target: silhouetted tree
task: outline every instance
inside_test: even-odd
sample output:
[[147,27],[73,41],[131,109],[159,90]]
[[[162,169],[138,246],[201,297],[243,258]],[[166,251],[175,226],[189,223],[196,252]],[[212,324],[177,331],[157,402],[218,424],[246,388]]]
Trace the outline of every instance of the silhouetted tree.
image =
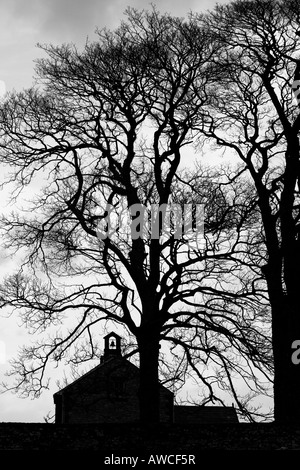
[[[172,347],[173,353],[202,380],[209,392],[203,401],[219,399],[212,382],[227,383],[242,412],[243,404],[235,390],[235,374],[256,384],[255,367],[268,382],[271,366],[271,352],[268,337],[268,307],[259,310],[258,303],[264,301],[264,290],[252,287],[260,277],[249,261],[249,251],[244,248],[248,238],[243,224],[258,217],[243,196],[245,188],[222,186],[218,181],[221,175],[204,170],[194,172],[179,170],[182,164],[188,167],[190,157],[185,145],[192,142],[201,111],[208,99],[207,85],[216,82],[209,65],[219,44],[213,42],[208,30],[170,16],[129,10],[127,20],[114,32],[100,31],[98,42],[87,43],[82,53],[71,45],[42,47],[49,57],[37,62],[38,83],[34,88],[10,96],[1,108],[1,162],[11,167],[12,173],[8,180],[16,186],[11,198],[25,198],[27,187],[37,191],[33,204],[26,203],[25,215],[19,212],[3,218],[2,228],[7,238],[7,246],[25,256],[19,271],[5,280],[1,287],[1,304],[19,309],[25,325],[33,332],[51,331],[52,336],[24,349],[11,370],[18,378],[13,387],[26,393],[38,395],[46,384],[46,366],[50,360],[58,361],[70,355],[72,361],[80,362],[96,356],[95,325],[111,321],[121,325],[136,338],[140,367],[140,401],[142,422],[159,421],[158,370],[160,343],[164,341]],[[140,215],[131,208],[174,203],[179,208],[190,202],[206,204],[205,238],[201,247],[185,235],[176,238],[174,232],[163,233],[161,222],[159,239],[149,236],[147,225],[143,236],[136,238],[120,216],[113,227],[107,227],[108,216],[131,213],[129,227],[142,225]],[[204,371],[211,362],[215,367],[215,375]],[[182,378],[179,365],[171,379]],[[191,213],[188,219],[192,224],[195,214]],[[250,210],[246,216],[245,204]]]
[[211,13],[193,18],[199,25],[208,27],[223,45],[214,59],[216,77],[218,80],[210,104],[206,103],[206,120],[199,119],[199,131],[207,138],[213,139],[219,148],[227,149],[227,154],[240,160],[240,172],[232,176],[236,181],[243,175],[253,182],[254,191],[260,213],[263,232],[261,249],[267,256],[260,266],[267,283],[272,313],[272,336],[274,359],[274,388],[275,420],[279,422],[300,422],[300,406],[299,402],[300,382],[299,366],[292,361],[293,349],[300,333],[299,288],[300,283],[299,210],[299,139],[300,119],[297,75],[300,49],[299,32],[300,5],[298,1],[239,0],[224,6],[219,5]]

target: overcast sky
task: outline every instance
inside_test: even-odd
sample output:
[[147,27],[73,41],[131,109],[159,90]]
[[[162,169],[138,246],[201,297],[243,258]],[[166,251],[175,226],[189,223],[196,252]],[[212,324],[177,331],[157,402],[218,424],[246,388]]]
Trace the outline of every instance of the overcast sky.
[[[94,33],[96,28],[108,27],[112,29],[119,25],[125,9],[129,6],[141,9],[150,9],[153,2],[132,0],[0,0],[0,92],[4,82],[7,91],[15,90],[19,91],[31,85],[33,81],[34,69],[34,60],[42,55],[35,45],[38,43],[46,43],[59,44],[73,42],[79,47],[83,45],[88,37],[92,40],[97,38]],[[42,422],[47,413],[54,410],[52,395],[58,389],[53,380],[50,392],[45,392],[39,400],[20,399],[10,393],[0,395],[0,421]],[[20,321],[15,317],[6,320],[0,317],[0,373],[3,379],[4,372],[9,368],[8,360],[16,355],[18,347],[24,343],[26,337],[24,328],[20,327]],[[191,11],[203,11],[213,7],[216,2],[209,0],[188,0],[180,1],[162,0],[155,5],[161,13],[167,12],[177,16],[186,16]],[[8,274],[15,268],[15,261],[4,260],[0,254],[0,273]],[[218,3],[227,3],[227,0],[219,0]],[[58,377],[63,372],[57,372]]]
[[[124,12],[128,6],[140,9],[150,9],[153,2],[133,0],[27,0],[0,0],[0,80],[4,80],[7,90],[17,89],[18,90],[31,85],[33,76],[34,60],[43,53],[35,47],[37,43],[47,43],[60,44],[68,42],[72,42],[79,46],[84,44],[87,37],[91,39],[95,38],[95,29],[107,26],[111,28],[117,27],[124,16]],[[168,12],[177,16],[185,16],[191,11],[202,11],[212,7],[216,2],[209,0],[189,0],[179,1],[163,0],[157,3],[157,7],[160,12]],[[217,3],[228,3],[224,0],[221,0]]]

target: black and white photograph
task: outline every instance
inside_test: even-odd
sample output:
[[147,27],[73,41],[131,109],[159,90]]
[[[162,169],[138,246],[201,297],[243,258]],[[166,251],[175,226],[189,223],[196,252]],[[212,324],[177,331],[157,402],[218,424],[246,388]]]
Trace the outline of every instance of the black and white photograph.
[[198,0],[149,2],[133,0],[0,0],[0,452],[79,452],[96,455],[99,468],[117,465],[128,468],[164,465],[204,467],[204,456],[229,455],[232,462],[239,451],[250,454],[269,452],[281,458],[300,449],[300,0]]

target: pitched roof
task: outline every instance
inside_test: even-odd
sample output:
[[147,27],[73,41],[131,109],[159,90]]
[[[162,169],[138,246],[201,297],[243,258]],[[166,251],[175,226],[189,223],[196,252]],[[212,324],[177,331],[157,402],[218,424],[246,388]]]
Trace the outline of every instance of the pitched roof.
[[[127,368],[131,369],[132,373],[138,375],[139,373],[139,368],[125,358],[121,356],[117,356],[113,357],[107,359],[78,378],[58,391],[54,393],[53,397],[54,396],[58,395],[63,393],[77,384],[81,381],[83,381],[93,374],[97,374],[100,371],[104,373],[106,368],[111,369],[112,365],[120,365],[126,363]],[[160,383],[159,382],[159,387],[163,389],[173,395],[173,392],[172,392]]]

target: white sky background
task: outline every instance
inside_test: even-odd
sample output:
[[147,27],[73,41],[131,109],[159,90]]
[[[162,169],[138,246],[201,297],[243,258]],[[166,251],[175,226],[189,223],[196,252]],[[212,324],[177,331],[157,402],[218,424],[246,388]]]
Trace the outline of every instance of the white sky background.
[[[80,49],[84,44],[88,36],[90,40],[96,39],[94,32],[97,27],[101,28],[105,26],[112,29],[116,28],[124,17],[123,13],[128,6],[140,9],[151,9],[151,3],[147,1],[128,0],[0,0],[0,95],[4,88],[8,91],[14,90],[19,91],[32,85],[34,74],[34,60],[42,56],[42,51],[35,47],[37,43],[46,43],[59,44],[73,42]],[[36,400],[22,399],[8,392],[0,396],[0,422],[16,421],[23,422],[43,422],[47,413],[54,410],[52,395],[58,389],[53,379],[51,389]],[[4,378],[4,373],[9,367],[8,361],[16,355],[19,347],[28,342],[28,337],[17,316],[6,319],[2,317],[0,311],[0,383]],[[216,2],[211,0],[162,0],[155,4],[161,13],[168,12],[175,16],[186,17],[190,11],[199,12],[212,8]],[[17,259],[6,259],[0,248],[0,277],[15,271]],[[2,211],[5,206],[5,195],[0,193],[0,207]],[[219,0],[218,3],[228,3],[227,0]],[[64,379],[61,372],[60,378]],[[32,336],[30,340],[36,339]]]

